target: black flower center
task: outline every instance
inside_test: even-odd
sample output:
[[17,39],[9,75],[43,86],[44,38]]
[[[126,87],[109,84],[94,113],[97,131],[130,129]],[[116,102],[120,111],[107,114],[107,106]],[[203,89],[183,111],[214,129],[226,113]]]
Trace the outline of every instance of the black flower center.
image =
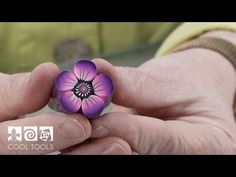
[[91,82],[83,81],[80,80],[74,87],[72,91],[73,91],[76,96],[82,99],[85,98],[87,98],[94,93],[93,87]]

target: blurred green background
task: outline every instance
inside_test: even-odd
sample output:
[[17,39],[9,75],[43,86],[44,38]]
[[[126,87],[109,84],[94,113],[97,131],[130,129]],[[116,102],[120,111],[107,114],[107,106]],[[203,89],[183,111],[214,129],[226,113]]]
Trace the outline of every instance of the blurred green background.
[[16,23],[10,22],[8,23],[0,23],[0,72],[11,73],[23,72],[32,70],[35,66],[43,62],[49,61],[57,63],[62,68],[68,68],[72,66],[76,59],[81,58],[90,59],[88,58],[100,57],[104,58],[116,65],[131,66],[136,66],[153,57],[158,48],[169,33],[179,25],[178,23],[153,23],[147,22],[143,23],[127,22],[106,22],[100,23],[96,22],[64,23],[56,23],[52,22],[42,23],[24,23],[18,22]]

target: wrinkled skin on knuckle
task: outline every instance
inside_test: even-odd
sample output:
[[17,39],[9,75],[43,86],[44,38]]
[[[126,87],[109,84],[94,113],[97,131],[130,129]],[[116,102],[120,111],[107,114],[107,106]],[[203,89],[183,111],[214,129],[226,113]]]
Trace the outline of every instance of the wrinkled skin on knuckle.
[[[143,95],[143,89],[145,86],[145,84],[146,76],[142,73],[136,68],[128,67],[119,67],[119,72],[124,74],[120,75],[120,81],[116,83],[116,89],[117,89],[121,90],[116,93],[122,93],[114,96],[117,98],[118,102],[125,103],[128,101],[128,104],[131,105],[135,105],[138,97],[141,95]],[[127,95],[129,96],[129,100],[127,100]],[[123,84],[118,84],[121,83]],[[127,82],[124,82],[125,81]]]
[[218,148],[219,153],[224,154],[236,154],[236,130],[231,128],[230,126],[224,127],[225,126],[219,127],[213,126],[211,132],[212,137],[213,135],[213,139],[215,139],[215,144],[214,142],[215,148]]
[[159,138],[156,138],[156,143],[154,143],[151,145],[148,153],[153,154],[174,154],[178,152],[178,143],[175,135],[174,137],[172,133],[170,132],[172,131],[166,131],[162,133],[164,134],[159,135]]
[[148,130],[147,127],[140,127],[140,130],[143,132],[147,131],[145,132],[147,133],[140,134],[139,139],[139,144],[136,145],[140,147],[141,147],[138,152],[141,154],[173,154],[173,152],[177,151],[177,148],[176,137],[173,133],[172,128],[167,127],[167,126],[165,122],[166,121],[158,120],[157,119],[158,127],[155,126],[155,123],[149,126]]
[[179,141],[179,154],[234,154],[235,152],[235,145],[236,145],[234,136],[233,140],[226,135],[225,132],[219,129],[214,128],[210,125],[203,125],[201,126],[197,126],[193,127],[186,132],[182,132],[178,137]]

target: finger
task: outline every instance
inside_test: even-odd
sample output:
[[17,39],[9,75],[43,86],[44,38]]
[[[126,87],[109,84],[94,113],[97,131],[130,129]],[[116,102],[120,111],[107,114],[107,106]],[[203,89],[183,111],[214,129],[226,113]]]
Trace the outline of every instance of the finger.
[[117,105],[113,103],[111,103],[111,111],[109,112],[123,112],[127,113],[134,114],[136,113],[134,109],[133,111],[133,109],[118,105]]
[[91,137],[94,138],[101,138],[110,136],[114,136],[119,137],[123,139],[128,142],[131,147],[134,151],[142,154],[146,154],[160,152],[163,150],[163,145],[167,143],[173,136],[172,131],[164,121],[159,119],[153,118],[134,115],[129,114],[125,113],[120,113],[111,113],[103,115],[101,118],[92,122],[93,131]]
[[30,113],[36,111],[40,109],[46,105],[49,99],[52,87],[53,87],[54,81],[59,71],[57,65],[50,63],[43,63],[38,66],[30,73],[19,74],[7,75],[3,75],[0,79],[0,101],[1,105],[0,110],[0,121],[5,121],[3,120],[11,119],[23,114]]
[[114,67],[114,66],[103,59],[93,59],[93,60],[96,65],[98,69],[98,72],[107,74],[111,77],[115,84],[115,90],[112,101],[117,104],[120,105],[128,107],[138,108],[142,108],[146,107],[149,108],[153,106],[154,104],[149,100],[153,100],[153,93],[157,94],[157,88],[153,88],[153,86],[158,85],[152,79],[152,77],[148,77],[147,78],[146,73],[138,68],[126,67]]
[[[96,120],[92,122],[92,130],[91,138],[102,138],[106,137],[113,136],[121,138],[127,142],[130,146],[133,151],[139,154],[174,154],[182,151],[178,148],[180,148],[186,144],[192,144],[187,141],[185,135],[190,136],[192,135],[191,131],[194,131],[194,127],[189,123],[185,122],[169,121],[165,121],[158,119],[150,117],[141,116],[133,115],[125,113],[116,113],[111,113],[103,115],[101,118]],[[189,138],[193,140],[193,137]]]
[[[83,116],[79,114],[68,115],[63,113],[51,112],[52,113],[47,113],[33,117],[9,121],[6,121],[0,124],[0,154],[45,154],[61,150],[71,146],[82,142],[87,139],[90,135],[91,131],[91,126],[88,120]],[[38,128],[41,126],[49,126],[53,128],[53,135],[51,135],[54,139],[48,139],[46,142],[39,138],[41,134],[37,131],[23,130],[29,126],[35,126]],[[21,130],[18,132],[8,131],[9,126],[20,126]],[[22,139],[18,139],[20,136]],[[19,141],[15,141],[17,138]],[[17,147],[21,145],[21,148]],[[36,136],[35,131],[37,134]],[[31,134],[28,133],[31,132]]]
[[124,113],[110,113],[92,122],[92,127],[93,131],[91,135],[92,138],[102,138],[111,136],[120,137],[128,143],[133,151],[142,154],[223,154],[234,154],[235,152],[234,138],[229,127],[225,126],[222,122],[218,123],[214,120],[210,120],[203,117],[196,116],[186,117],[182,117],[177,121],[173,120],[165,121],[159,119],[143,116],[131,115]]
[[63,152],[62,154],[67,155],[127,155],[132,153],[130,146],[129,147],[128,143],[121,139],[116,137],[109,137],[105,138],[99,139],[94,139],[85,144],[82,144],[78,146],[73,147],[73,148]]

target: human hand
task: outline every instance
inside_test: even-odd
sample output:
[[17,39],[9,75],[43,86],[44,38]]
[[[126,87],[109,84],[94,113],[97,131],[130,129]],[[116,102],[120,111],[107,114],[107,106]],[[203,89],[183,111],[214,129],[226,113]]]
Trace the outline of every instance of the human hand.
[[[48,113],[43,113],[39,115],[28,117],[24,117],[24,115],[39,110],[45,106],[48,102],[55,78],[59,72],[56,65],[49,63],[45,63],[38,66],[30,73],[26,73],[9,75],[0,73],[0,105],[1,103],[0,112],[0,154],[46,154],[51,152],[58,151],[79,143],[83,141],[89,137],[91,132],[91,126],[88,120],[81,115],[77,114],[69,115],[54,112]],[[54,130],[54,137],[52,142],[46,142],[42,141],[32,142],[23,141],[19,142],[13,142],[16,144],[21,144],[28,145],[28,149],[14,149],[12,150],[8,149],[8,132],[7,130],[8,126],[53,126]],[[53,148],[43,149],[31,149],[30,143],[42,145],[42,143],[47,144],[53,144]]]
[[137,68],[121,67],[115,67],[103,60],[99,59],[94,60],[100,72],[106,73],[114,80],[116,87],[112,102],[123,107],[114,107],[113,112],[104,115],[100,118],[92,122],[93,131],[90,142],[76,146],[64,153],[67,154],[104,154],[104,149],[110,146],[110,151],[106,151],[105,154],[213,154],[229,154],[236,153],[236,129],[233,110],[233,105],[236,82],[235,83],[236,76],[233,66],[221,55],[213,51],[205,49],[191,49],[180,52],[149,61]]

